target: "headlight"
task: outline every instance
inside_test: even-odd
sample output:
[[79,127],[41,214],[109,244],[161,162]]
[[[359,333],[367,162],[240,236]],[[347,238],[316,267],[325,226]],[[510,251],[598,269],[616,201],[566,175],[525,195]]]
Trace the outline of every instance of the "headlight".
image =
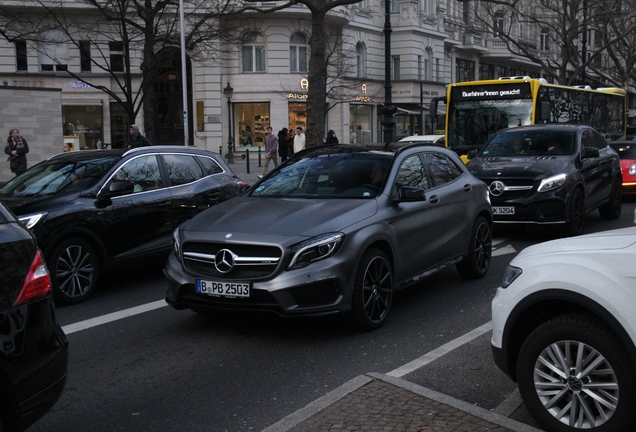
[[628,168],[628,174],[634,176],[636,175],[636,164],[632,165]]
[[43,218],[48,214],[47,212],[44,212],[40,213],[32,214],[20,216],[18,217],[19,221],[23,223],[26,227],[27,229],[31,229],[33,227]]
[[335,254],[342,242],[345,234],[339,233],[328,233],[302,242],[292,247],[293,257],[288,267],[290,269],[299,268],[308,265],[313,262],[327,258]]
[[555,176],[542,180],[538,189],[538,192],[544,192],[552,190],[560,187],[564,184],[568,174],[560,174]]
[[517,278],[522,274],[522,269],[520,268],[509,265],[506,269],[503,278],[501,285],[501,288],[506,288]]
[[179,232],[179,228],[178,228],[173,231],[173,252],[176,258],[180,261],[181,261],[181,249]]

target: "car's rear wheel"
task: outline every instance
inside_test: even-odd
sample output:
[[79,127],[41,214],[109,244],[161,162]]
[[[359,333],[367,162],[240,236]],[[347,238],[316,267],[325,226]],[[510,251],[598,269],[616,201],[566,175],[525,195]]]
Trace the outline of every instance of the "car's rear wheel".
[[619,218],[621,213],[622,205],[622,182],[619,177],[615,177],[612,185],[612,189],[609,202],[605,204],[599,208],[599,213],[602,219],[611,220]]
[[583,193],[578,187],[572,193],[570,198],[569,213],[569,221],[567,227],[567,233],[571,236],[577,236],[582,234],[584,229],[586,216],[585,209],[585,203]]
[[74,237],[63,241],[54,248],[47,263],[51,276],[55,301],[61,304],[75,304],[85,301],[92,293],[96,287],[99,273],[99,266],[98,257],[93,248],[85,241]]
[[589,428],[597,432],[631,430],[636,421],[636,374],[629,360],[629,356],[616,336],[604,326],[586,317],[574,315],[568,315],[553,319],[541,325],[528,336],[519,353],[517,368],[517,375],[520,392],[528,410],[547,431],[570,432]]
[[484,277],[490,266],[492,251],[492,233],[491,226],[485,218],[480,216],[476,219],[471,232],[468,256],[466,257],[456,265],[458,273],[463,277],[469,279],[474,279]]
[[352,323],[358,328],[365,330],[373,330],[382,326],[386,320],[392,303],[393,292],[392,271],[388,258],[381,250],[373,248],[366,251],[362,258],[357,271],[352,299]]

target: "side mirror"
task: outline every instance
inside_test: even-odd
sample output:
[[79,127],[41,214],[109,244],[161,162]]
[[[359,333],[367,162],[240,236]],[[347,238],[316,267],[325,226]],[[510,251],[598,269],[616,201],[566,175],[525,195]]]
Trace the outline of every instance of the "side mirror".
[[467,159],[472,159],[476,158],[478,153],[477,150],[470,150],[467,154]]
[[108,198],[121,195],[130,194],[134,192],[134,183],[129,180],[116,180],[111,182],[107,190],[101,193],[101,198]]
[[398,190],[398,199],[394,202],[420,202],[426,200],[425,192],[423,189],[411,187],[399,187]]
[[600,154],[599,149],[591,147],[585,147],[582,152],[582,157],[583,159],[592,158],[596,158],[600,157]]

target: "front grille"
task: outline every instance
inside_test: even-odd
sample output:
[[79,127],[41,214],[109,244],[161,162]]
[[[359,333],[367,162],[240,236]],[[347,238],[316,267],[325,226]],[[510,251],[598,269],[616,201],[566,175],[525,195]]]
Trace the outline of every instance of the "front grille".
[[[275,272],[280,262],[282,255],[281,249],[274,246],[269,246],[242,244],[208,243],[199,242],[185,242],[183,246],[183,262],[186,269],[203,277],[207,277],[218,280],[236,280],[247,281],[267,278]],[[217,255],[220,260],[219,265],[215,265]]]
[[494,181],[501,181],[505,186],[505,190],[500,195],[496,196],[490,193],[494,205],[494,201],[502,201],[520,199],[527,197],[532,193],[534,186],[534,179],[517,179],[487,178],[482,180],[491,191],[490,186]]

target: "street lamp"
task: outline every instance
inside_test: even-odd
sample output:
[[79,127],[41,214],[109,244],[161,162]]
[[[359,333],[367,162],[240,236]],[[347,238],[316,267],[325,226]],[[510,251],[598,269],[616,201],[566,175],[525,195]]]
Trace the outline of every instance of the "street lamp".
[[228,158],[227,163],[234,163],[233,149],[232,126],[231,100],[233,93],[233,89],[228,81],[227,86],[223,89],[224,94],[227,99],[228,111]]
[[392,32],[390,19],[391,11],[390,7],[392,0],[385,0],[385,20],[383,32],[384,32],[385,48],[385,99],[383,107],[380,109],[383,116],[382,124],[384,128],[384,142],[387,147],[393,141],[395,120],[394,115],[398,109],[392,104],[391,65],[391,32]]

